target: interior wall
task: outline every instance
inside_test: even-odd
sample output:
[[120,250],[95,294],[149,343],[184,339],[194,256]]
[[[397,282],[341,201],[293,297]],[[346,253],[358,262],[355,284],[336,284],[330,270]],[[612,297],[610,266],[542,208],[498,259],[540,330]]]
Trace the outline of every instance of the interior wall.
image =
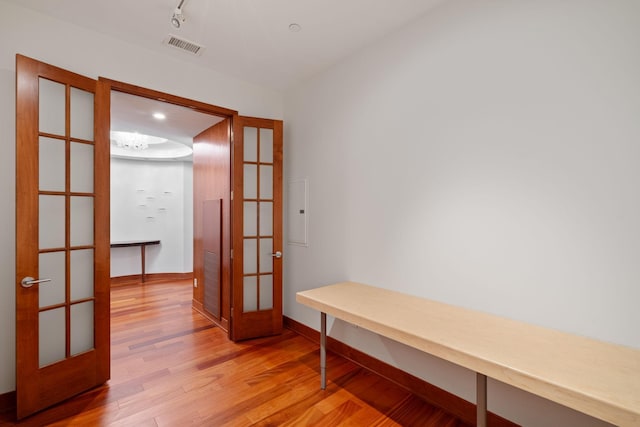
[[[285,183],[307,177],[309,181],[309,247],[287,246],[285,269],[285,314],[318,330],[319,313],[295,303],[295,292],[344,280],[357,281],[624,345],[640,348],[639,272],[640,246],[640,80],[640,3],[634,0],[546,0],[531,2],[449,0],[420,19],[285,94]],[[474,374],[339,321],[329,326],[332,336],[474,402]],[[526,426],[568,425],[595,426],[604,423],[490,380],[489,409]]]
[[10,368],[15,366],[15,261],[15,105],[15,73],[7,70],[0,70],[0,91],[3,95],[0,99],[0,148],[2,152],[0,159],[0,191],[3,201],[0,205],[0,350],[0,393],[14,389],[15,379],[15,370]]
[[[146,273],[181,273],[192,272],[193,260],[187,258],[187,253],[192,253],[193,233],[188,236],[187,231],[192,229],[193,217],[188,215],[185,203],[186,195],[192,193],[192,188],[187,188],[188,180],[184,178],[186,169],[183,162],[142,161],[113,158],[111,162],[111,241],[144,240],[161,240],[160,245],[151,245],[146,248]],[[141,270],[140,251],[139,247],[111,248],[111,277],[116,277],[140,274]]]
[[15,390],[15,223],[15,54],[19,53],[92,78],[101,76],[240,111],[246,115],[282,119],[282,96],[278,92],[175,59],[169,58],[97,32],[61,21],[0,0],[0,83],[2,90],[0,100],[0,141],[4,152],[0,159],[0,193],[4,202],[0,208],[0,228],[2,235],[0,242],[0,296],[0,317],[0,380],[0,394]]

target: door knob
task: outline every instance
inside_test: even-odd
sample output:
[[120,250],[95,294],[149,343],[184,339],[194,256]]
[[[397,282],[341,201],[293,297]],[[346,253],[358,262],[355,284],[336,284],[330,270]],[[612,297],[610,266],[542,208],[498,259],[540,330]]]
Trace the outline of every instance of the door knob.
[[24,278],[23,278],[21,282],[21,286],[25,288],[29,288],[36,284],[48,282],[49,282],[53,279],[46,279],[48,278],[42,279],[35,279],[32,277],[28,276]]
[[280,259],[281,257],[282,259],[282,253],[281,251],[277,251],[273,253],[271,253],[271,255],[272,257]]

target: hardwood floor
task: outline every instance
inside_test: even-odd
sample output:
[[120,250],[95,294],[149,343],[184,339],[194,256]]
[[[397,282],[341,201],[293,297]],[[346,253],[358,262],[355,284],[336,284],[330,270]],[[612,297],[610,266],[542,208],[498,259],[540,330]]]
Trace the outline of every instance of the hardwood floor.
[[115,287],[112,291],[112,378],[107,384],[17,423],[7,414],[0,414],[0,425],[5,426],[235,426],[338,426],[467,426],[450,415],[426,403],[400,387],[342,358],[328,353],[329,372],[327,390],[319,389],[319,346],[289,330],[279,336],[235,343],[228,340],[225,333],[191,309],[190,280],[167,283],[151,283]]

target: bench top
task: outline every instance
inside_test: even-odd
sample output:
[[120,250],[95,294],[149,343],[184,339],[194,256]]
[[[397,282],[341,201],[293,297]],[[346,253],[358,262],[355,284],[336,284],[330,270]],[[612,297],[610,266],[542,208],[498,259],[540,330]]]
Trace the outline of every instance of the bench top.
[[127,241],[115,241],[111,242],[110,247],[115,248],[120,247],[124,247],[143,246],[160,244],[160,240],[131,240]]
[[640,426],[640,350],[587,338],[393,291],[351,282],[344,282],[297,293],[296,298],[299,303],[490,377],[619,426]]

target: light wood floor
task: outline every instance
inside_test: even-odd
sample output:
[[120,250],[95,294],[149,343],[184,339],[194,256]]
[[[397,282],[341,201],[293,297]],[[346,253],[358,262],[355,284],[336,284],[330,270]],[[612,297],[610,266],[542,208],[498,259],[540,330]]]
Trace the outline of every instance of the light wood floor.
[[7,414],[0,414],[0,425],[15,426],[181,426],[307,426],[467,426],[444,412],[433,407],[394,384],[344,359],[328,353],[329,372],[327,390],[319,389],[319,345],[287,330],[280,336],[235,343],[228,340],[225,333],[192,310],[190,281],[115,287],[112,292],[112,379],[105,385],[18,423],[12,421]]

